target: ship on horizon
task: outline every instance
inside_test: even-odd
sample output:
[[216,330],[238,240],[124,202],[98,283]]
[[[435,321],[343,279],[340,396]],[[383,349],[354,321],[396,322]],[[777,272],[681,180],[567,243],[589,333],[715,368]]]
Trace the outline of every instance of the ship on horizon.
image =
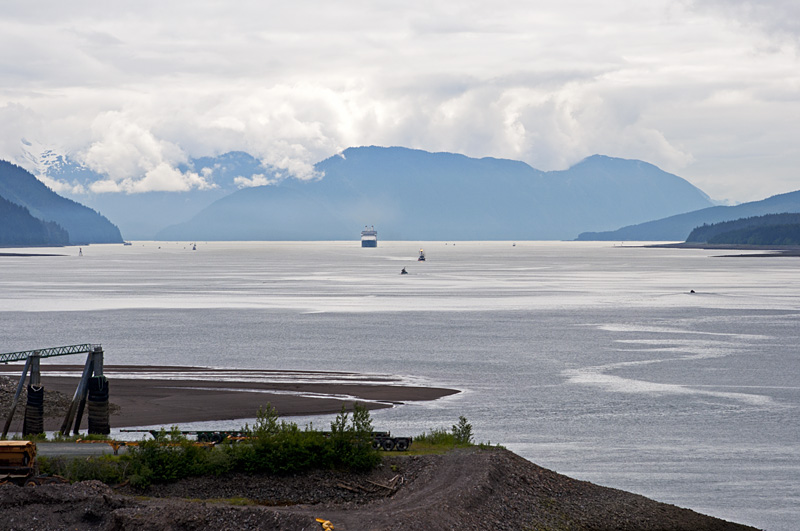
[[374,228],[374,226],[365,226],[365,229],[361,233],[361,247],[377,247],[377,232]]

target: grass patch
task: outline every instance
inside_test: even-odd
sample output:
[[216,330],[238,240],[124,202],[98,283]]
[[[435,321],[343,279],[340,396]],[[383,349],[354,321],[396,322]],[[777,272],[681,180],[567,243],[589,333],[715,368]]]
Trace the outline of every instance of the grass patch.
[[444,454],[456,448],[464,448],[477,447],[481,449],[503,448],[498,445],[493,447],[490,443],[483,443],[475,444],[471,425],[464,416],[460,416],[458,423],[453,425],[449,431],[447,428],[435,428],[414,437],[413,444],[407,454],[412,455],[437,455]]

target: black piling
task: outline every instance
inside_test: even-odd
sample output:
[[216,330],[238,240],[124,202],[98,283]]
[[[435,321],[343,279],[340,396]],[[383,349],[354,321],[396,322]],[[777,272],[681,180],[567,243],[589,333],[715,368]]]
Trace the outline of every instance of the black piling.
[[88,383],[88,433],[108,435],[110,433],[109,414],[109,382],[105,376],[93,376]]
[[39,434],[44,432],[44,390],[43,386],[28,385],[27,390],[27,401],[24,418],[23,427],[23,435]]

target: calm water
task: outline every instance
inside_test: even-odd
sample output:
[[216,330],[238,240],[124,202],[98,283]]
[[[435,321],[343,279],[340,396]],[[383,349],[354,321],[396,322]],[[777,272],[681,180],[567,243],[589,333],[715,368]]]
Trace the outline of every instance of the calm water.
[[[770,530],[795,530],[800,519],[800,426],[800,258],[720,258],[717,251],[623,248],[606,243],[550,242],[381,242],[377,249],[361,249],[356,242],[288,243],[199,243],[196,252],[184,243],[137,242],[132,246],[97,246],[49,250],[63,257],[0,257],[0,352],[82,343],[102,343],[108,363],[345,371],[398,375],[409,381],[464,389],[457,397],[376,412],[374,425],[407,435],[454,424],[462,414],[473,424],[478,441],[500,443],[536,463],[572,476]],[[429,261],[415,261],[422,245]]]

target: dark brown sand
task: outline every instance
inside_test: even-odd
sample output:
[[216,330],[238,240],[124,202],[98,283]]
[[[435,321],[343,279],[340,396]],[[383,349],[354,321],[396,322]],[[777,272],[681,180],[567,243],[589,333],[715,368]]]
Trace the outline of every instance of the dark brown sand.
[[[254,418],[260,406],[271,404],[280,416],[324,414],[340,412],[343,404],[350,406],[355,402],[372,409],[391,407],[405,402],[434,400],[459,392],[451,389],[403,385],[399,378],[385,375],[361,375],[349,373],[248,370],[229,370],[182,367],[105,366],[105,373],[109,380],[109,401],[121,407],[120,411],[110,417],[111,426],[116,428],[157,425],[170,426],[190,422]],[[42,365],[41,379],[46,391],[58,391],[72,397],[75,392],[82,367]],[[44,420],[46,429],[59,430],[63,417]],[[9,366],[2,368],[2,372],[21,374],[21,367]],[[76,374],[70,377],[47,374],[65,371]],[[159,379],[141,378],[155,374]],[[83,427],[87,421],[84,414]]]

